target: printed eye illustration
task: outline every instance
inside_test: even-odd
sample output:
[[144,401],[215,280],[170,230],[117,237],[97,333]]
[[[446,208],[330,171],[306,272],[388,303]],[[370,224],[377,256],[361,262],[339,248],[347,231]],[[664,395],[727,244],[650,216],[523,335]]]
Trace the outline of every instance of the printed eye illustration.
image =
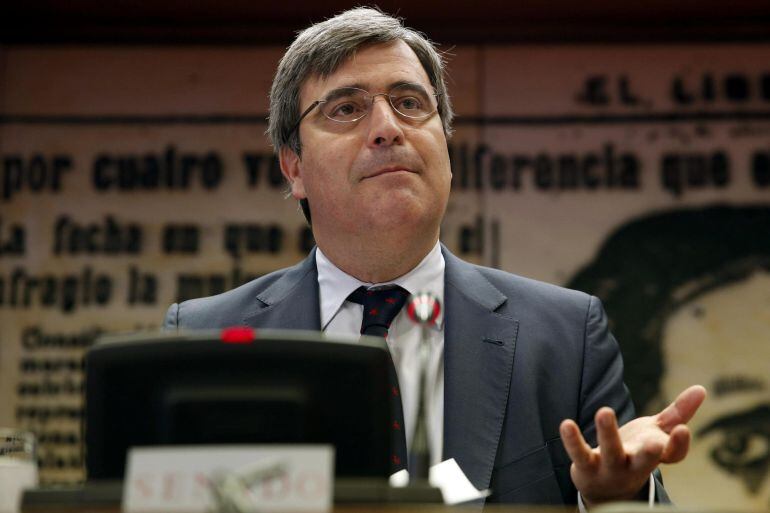
[[770,472],[770,405],[764,404],[750,410],[720,417],[699,431],[696,436],[700,438],[710,434],[716,434],[721,435],[710,452],[710,457],[715,464],[730,474],[742,480],[749,493],[753,495],[757,493]]

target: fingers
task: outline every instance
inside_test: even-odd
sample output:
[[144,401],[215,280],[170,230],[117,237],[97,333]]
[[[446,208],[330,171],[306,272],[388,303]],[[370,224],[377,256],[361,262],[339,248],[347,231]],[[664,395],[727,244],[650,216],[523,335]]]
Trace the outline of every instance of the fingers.
[[603,407],[598,410],[595,416],[595,421],[597,428],[597,435],[602,463],[612,468],[616,468],[626,464],[626,455],[620,435],[615,414],[611,408]]
[[678,425],[671,431],[668,442],[659,460],[664,463],[676,463],[684,459],[688,452],[691,436],[689,428],[685,425]]
[[657,467],[661,460],[661,456],[664,451],[664,445],[660,441],[652,440],[646,440],[639,451],[632,457],[631,468],[636,472],[643,475],[651,472]]
[[706,392],[705,388],[699,385],[694,385],[685,390],[667,407],[657,415],[657,422],[661,429],[667,432],[671,432],[677,425],[686,423],[691,419],[706,397]]
[[588,469],[594,466],[594,454],[582,435],[578,426],[574,421],[567,419],[562,422],[560,426],[560,432],[564,446],[570,458],[577,467],[583,469]]
[[643,475],[648,474],[661,463],[675,463],[684,459],[688,452],[691,436],[689,428],[683,424],[693,416],[705,397],[705,389],[699,385],[687,389],[668,407],[655,417],[643,417],[632,421],[624,426],[622,433],[619,429],[614,411],[608,407],[600,408],[595,415],[598,449],[591,449],[583,437],[577,424],[571,420],[564,420],[559,428],[565,448],[576,468],[593,475],[601,469],[606,469],[613,473],[628,471],[635,475]]

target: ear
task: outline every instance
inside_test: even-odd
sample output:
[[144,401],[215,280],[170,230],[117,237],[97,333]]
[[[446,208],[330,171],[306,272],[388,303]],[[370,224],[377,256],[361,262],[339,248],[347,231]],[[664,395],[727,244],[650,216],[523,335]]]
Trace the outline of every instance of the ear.
[[281,170],[284,176],[290,185],[292,196],[298,200],[306,198],[306,194],[302,177],[301,161],[298,155],[291,149],[287,146],[282,146],[279,151],[279,161]]

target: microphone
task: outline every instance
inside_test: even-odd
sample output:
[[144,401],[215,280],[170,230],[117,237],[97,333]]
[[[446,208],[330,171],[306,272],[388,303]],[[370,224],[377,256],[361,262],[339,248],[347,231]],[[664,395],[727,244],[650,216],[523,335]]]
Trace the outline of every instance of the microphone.
[[441,306],[439,300],[432,294],[423,292],[412,295],[409,299],[407,305],[407,314],[412,321],[421,326],[421,331],[419,353],[419,368],[418,409],[416,421],[409,458],[409,467],[410,479],[427,480],[431,461],[430,446],[428,441],[426,396],[427,392],[427,373],[431,348],[429,338],[429,329],[434,326],[441,312]]

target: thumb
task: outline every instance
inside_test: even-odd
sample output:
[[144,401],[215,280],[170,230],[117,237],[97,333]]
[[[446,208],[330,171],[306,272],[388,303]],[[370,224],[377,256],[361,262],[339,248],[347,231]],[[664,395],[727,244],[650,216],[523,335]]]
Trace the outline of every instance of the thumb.
[[691,419],[706,397],[706,389],[700,385],[693,385],[682,392],[673,402],[657,415],[657,423],[664,432],[670,432],[675,426],[686,423]]

